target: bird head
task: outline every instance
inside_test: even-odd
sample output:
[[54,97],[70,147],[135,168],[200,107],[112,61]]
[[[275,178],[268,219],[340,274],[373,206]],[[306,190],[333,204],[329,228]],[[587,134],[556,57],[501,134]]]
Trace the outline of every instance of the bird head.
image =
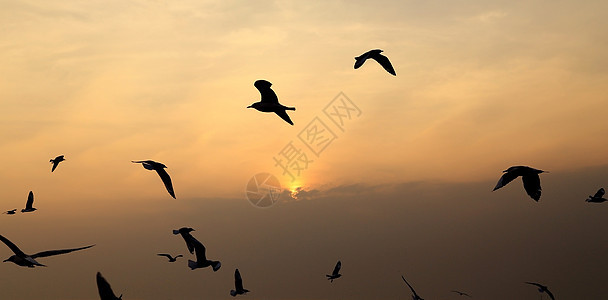
[[258,105],[259,107],[260,102],[256,102],[247,107],[248,108],[252,108],[257,109]]

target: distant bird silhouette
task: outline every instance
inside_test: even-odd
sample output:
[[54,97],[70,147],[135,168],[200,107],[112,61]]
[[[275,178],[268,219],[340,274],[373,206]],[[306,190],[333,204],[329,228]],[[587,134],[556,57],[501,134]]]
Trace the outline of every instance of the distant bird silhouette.
[[65,160],[64,157],[64,155],[60,155],[55,158],[50,160],[51,163],[53,164],[51,172],[53,172],[55,170],[59,163]]
[[540,178],[538,174],[542,173],[547,171],[540,170],[525,166],[513,166],[502,172],[505,172],[499,180],[493,190],[496,190],[506,185],[517,177],[522,176],[524,188],[529,196],[536,201],[540,200],[541,195],[541,191]]
[[466,293],[455,290],[453,290],[451,291],[460,295],[461,296],[463,296],[472,297]]
[[341,268],[341,261],[338,261],[331,275],[326,275],[327,279],[331,281],[329,282],[333,282],[333,280],[338,278],[342,276],[339,272]]
[[40,252],[32,255],[28,255],[19,249],[16,245],[6,238],[0,234],[0,241],[4,242],[14,253],[15,255],[10,256],[10,257],[2,262],[12,262],[20,266],[26,266],[32,268],[36,266],[46,266],[39,263],[34,259],[41,257],[45,257],[63,254],[69,253],[75,251],[86,249],[95,246],[93,245],[78,248],[58,250],[52,250]]
[[425,300],[419,296],[418,295],[413,288],[406,280],[403,275],[401,276],[403,280],[408,286],[411,290],[412,294],[413,292],[412,299],[415,300]]
[[169,254],[157,254],[158,256],[162,256],[167,257],[169,262],[175,262],[179,257],[183,257],[184,256],[180,254],[174,257],[173,257]]
[[174,235],[181,234],[182,237],[185,241],[188,249],[191,254],[194,254],[194,245],[191,243],[189,243],[191,235],[190,232],[195,231],[193,228],[185,227],[183,227],[177,230],[173,230],[173,233]]
[[221,265],[220,261],[214,261],[206,259],[206,249],[203,244],[193,237],[193,236],[189,233],[195,229],[183,227],[178,230],[173,230],[173,234],[181,234],[185,241],[189,251],[193,253],[194,250],[197,259],[196,261],[188,260],[188,266],[193,270],[199,268],[203,268],[211,266],[214,272],[220,269]]
[[259,91],[261,95],[261,99],[260,102],[256,102],[246,108],[253,108],[259,111],[264,112],[273,112],[275,113],[289,124],[294,125],[289,116],[286,112],[286,110],[296,110],[295,107],[287,107],[279,103],[278,98],[274,91],[271,89],[272,83],[265,80],[258,80],[253,84]]
[[235,290],[231,290],[230,293],[230,295],[234,297],[237,295],[241,295],[245,294],[250,291],[248,290],[243,288],[242,278],[238,269],[235,269],[235,275],[234,273],[235,281]]
[[164,164],[150,160],[147,160],[143,161],[131,161],[134,163],[141,163],[144,168],[148,170],[153,170],[157,172],[164,184],[169,194],[175,199],[176,199],[171,179],[169,175],[164,169],[167,168]]
[[33,207],[34,196],[32,191],[30,191],[28,195],[28,197],[25,208],[21,210],[22,213],[27,212],[32,212],[38,209],[34,208]]
[[594,196],[589,196],[589,198],[585,200],[587,201],[585,202],[597,203],[601,203],[607,201],[608,201],[606,198],[603,198],[605,192],[604,188],[600,188],[596,193]]
[[13,215],[15,214],[17,209],[11,209],[13,210],[9,210],[5,212],[4,213],[4,214]]
[[384,51],[379,49],[375,49],[367,52],[355,58],[356,61],[353,69],[357,69],[362,66],[367,59],[373,59],[377,61],[386,71],[395,76],[397,75],[392,65],[387,57],[379,53]]
[[101,274],[100,272],[97,272],[96,279],[98,290],[100,297],[101,300],[121,300],[122,298],[122,294],[118,297],[115,295],[110,285],[106,280]]
[[538,291],[541,293],[547,293],[549,297],[553,300],[555,300],[554,295],[549,291],[547,286],[542,285],[538,283],[530,282],[524,282],[531,285],[534,285],[538,287]]

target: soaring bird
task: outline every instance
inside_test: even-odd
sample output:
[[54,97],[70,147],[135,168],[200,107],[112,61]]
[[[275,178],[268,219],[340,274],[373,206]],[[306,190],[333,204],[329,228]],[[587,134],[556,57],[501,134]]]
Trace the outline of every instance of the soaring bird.
[[503,171],[506,174],[503,174],[496,185],[493,190],[496,190],[506,185],[517,177],[522,176],[524,188],[529,196],[536,201],[540,200],[541,195],[541,191],[540,178],[538,174],[542,173],[547,171],[540,170],[525,166],[513,166]]
[[286,111],[287,110],[291,110],[295,111],[297,109],[294,107],[287,107],[279,103],[278,98],[274,91],[271,89],[272,83],[265,80],[258,80],[253,84],[259,91],[261,95],[261,100],[250,105],[246,108],[253,108],[259,111],[264,112],[273,112],[275,113],[289,124],[294,125],[290,118]]
[[589,198],[585,200],[587,201],[585,202],[597,203],[601,203],[607,201],[608,201],[606,198],[603,198],[605,192],[604,188],[600,188],[596,193],[594,196],[589,196]]
[[235,290],[230,290],[230,295],[234,297],[237,295],[241,295],[245,294],[250,291],[248,290],[243,288],[242,278],[238,269],[235,269],[235,275],[234,273],[235,281]]
[[413,288],[406,280],[403,276],[403,275],[401,276],[403,280],[408,286],[411,290],[413,294],[412,297],[413,300],[425,300],[419,296],[418,295]]
[[333,280],[338,278],[342,276],[342,274],[339,274],[340,268],[341,270],[341,261],[338,261],[331,275],[326,275],[327,279],[331,281],[329,282],[333,282]]
[[167,257],[169,262],[175,262],[179,257],[183,257],[184,256],[180,254],[174,257],[173,257],[169,254],[157,254],[158,256],[162,256]]
[[17,209],[11,209],[13,210],[9,210],[5,212],[3,213],[5,214],[13,215],[15,214]]
[[169,174],[163,169],[167,168],[164,164],[150,160],[146,160],[144,161],[131,161],[134,163],[141,163],[144,168],[148,170],[153,170],[157,172],[164,184],[169,194],[175,199],[177,199],[176,198],[171,180]]
[[51,173],[52,172],[55,170],[59,163],[65,160],[64,157],[64,155],[60,155],[55,158],[50,160],[50,162],[53,164],[52,167]]
[[367,52],[355,58],[356,61],[353,69],[357,69],[362,66],[367,59],[373,59],[377,61],[386,71],[395,76],[397,75],[392,65],[387,57],[379,53],[384,51],[379,49],[375,49]]
[[52,250],[40,252],[32,255],[27,255],[8,239],[0,235],[0,241],[4,242],[15,254],[2,262],[12,262],[20,266],[26,266],[32,268],[36,266],[46,266],[39,263],[34,259],[41,257],[45,257],[63,254],[69,253],[75,251],[86,249],[95,246],[93,245],[78,248],[58,250]]
[[190,241],[191,234],[189,233],[196,230],[192,229],[194,228],[185,227],[183,227],[177,230],[173,230],[173,234],[175,235],[180,234],[185,241],[188,249],[191,254],[194,254],[194,245],[188,241]]
[[121,300],[122,298],[122,294],[118,297],[116,297],[110,285],[101,274],[100,272],[97,272],[96,279],[98,290],[100,297],[101,300]]
[[555,300],[554,295],[549,291],[547,286],[542,285],[538,283],[530,282],[524,282],[531,285],[534,285],[538,287],[538,291],[541,293],[545,292],[546,293],[547,293],[549,297],[553,300]]
[[22,213],[27,212],[32,212],[36,210],[38,210],[37,209],[33,207],[34,196],[32,191],[30,191],[28,195],[28,197],[25,208],[21,210]]
[[460,295],[461,296],[463,296],[472,297],[466,293],[455,290],[453,290],[451,291]]

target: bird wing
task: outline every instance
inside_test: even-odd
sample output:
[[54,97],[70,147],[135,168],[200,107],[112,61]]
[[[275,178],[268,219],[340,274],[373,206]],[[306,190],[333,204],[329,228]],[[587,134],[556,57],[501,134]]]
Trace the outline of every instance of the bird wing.
[[526,175],[522,176],[522,180],[523,182],[524,188],[529,196],[533,198],[536,202],[540,199],[541,195],[541,191],[540,178],[538,174],[529,174],[531,175]]
[[540,284],[532,282],[524,282],[531,285],[534,285],[540,288],[543,288],[544,286]]
[[361,67],[365,62],[368,59],[369,55],[369,51],[365,53],[358,57],[355,57],[356,63],[355,61],[354,69],[357,69]]
[[396,73],[392,65],[387,57],[383,55],[378,53],[369,57],[377,61],[386,71],[395,76],[396,76]]
[[194,254],[194,246],[191,242],[191,239],[195,239],[191,236],[191,234],[187,232],[183,232],[179,234],[181,234],[186,244],[188,249],[191,254]]
[[271,88],[271,83],[265,80],[257,80],[253,85],[257,88],[261,95],[261,99],[260,102],[267,103],[279,103],[278,98],[276,94]]
[[552,293],[546,288],[544,290],[549,296],[552,300],[556,300],[555,299]]
[[511,172],[505,172],[501,177],[494,188],[493,191],[498,189],[506,185],[513,180],[519,176]]
[[605,192],[604,188],[600,188],[593,197],[594,198],[602,198],[605,193]]
[[41,252],[31,255],[31,257],[35,259],[35,258],[52,256],[57,255],[69,253],[75,251],[87,249],[92,247],[96,245],[90,245],[83,247],[70,249],[54,250],[50,250]]
[[31,209],[33,206],[34,196],[32,191],[30,191],[28,195],[28,198],[26,204],[26,209]]
[[27,255],[22,251],[13,243],[9,240],[1,235],[0,236],[0,240],[6,244],[15,254],[16,255],[20,257],[26,257]]
[[202,263],[206,261],[206,249],[202,243],[192,236],[192,235],[188,234],[187,243],[188,244],[192,245],[196,253],[197,261],[197,262]]
[[280,111],[275,111],[276,114],[289,124],[294,125],[289,116],[285,110],[278,110]]
[[59,163],[59,161],[55,160],[51,161],[53,162],[52,171],[50,172],[53,172],[55,170]]
[[166,257],[171,260],[172,258],[173,257],[169,254],[157,254],[158,256],[162,256]]
[[332,275],[338,275],[341,268],[341,261],[338,261],[332,273]]
[[117,297],[116,297],[110,285],[101,274],[100,272],[97,272],[96,278],[97,284],[98,289],[100,297],[101,300],[112,300],[121,299]]
[[419,297],[413,288],[406,280],[403,276],[403,275],[401,276],[403,280],[408,286],[411,290],[415,297]]
[[235,269],[235,275],[234,273],[235,279],[235,289],[238,291],[243,290],[243,287],[242,278],[238,269]]
[[175,199],[176,199],[176,197],[173,188],[172,182],[170,177],[168,173],[162,168],[157,168],[155,169],[158,174],[163,182],[169,194]]

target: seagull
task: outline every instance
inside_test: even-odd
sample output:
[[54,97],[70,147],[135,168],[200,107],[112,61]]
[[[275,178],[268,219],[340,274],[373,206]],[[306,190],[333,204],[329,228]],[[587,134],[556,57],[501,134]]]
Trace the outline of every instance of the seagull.
[[329,282],[333,282],[333,280],[338,278],[342,276],[342,274],[339,274],[340,268],[341,270],[341,261],[338,261],[331,275],[326,275],[327,279],[331,281]]
[[377,61],[386,71],[395,76],[396,76],[396,73],[388,58],[380,53],[384,51],[379,49],[375,49],[367,52],[355,58],[356,61],[353,69],[357,69],[362,66],[367,59],[373,59]]
[[38,209],[34,208],[33,207],[34,196],[32,191],[30,191],[28,195],[28,199],[26,203],[26,207],[20,211],[23,213],[26,212],[32,212]]
[[53,172],[55,170],[59,163],[65,160],[64,157],[64,155],[60,155],[55,158],[50,160],[51,163],[53,164],[51,172]]
[[453,290],[451,291],[460,295],[461,296],[463,296],[472,297],[466,293],[455,290]]
[[541,293],[545,292],[546,293],[547,293],[552,300],[556,300],[555,299],[552,293],[549,291],[547,286],[542,285],[538,283],[530,282],[524,282],[531,285],[534,285],[538,287],[538,291]]
[[600,188],[596,193],[594,196],[589,196],[589,198],[585,200],[587,201],[585,202],[597,203],[601,203],[607,201],[608,201],[608,199],[604,198],[603,197],[605,193],[605,192],[604,188]]
[[237,295],[243,295],[250,291],[248,290],[243,288],[242,278],[238,269],[235,269],[235,275],[234,273],[235,279],[235,290],[230,290],[230,295],[234,297]]
[[189,243],[189,238],[192,237],[190,233],[190,232],[195,231],[193,228],[185,227],[183,227],[177,230],[173,230],[173,233],[174,235],[181,234],[181,235],[185,241],[188,249],[191,254],[194,254],[194,245],[191,243]]
[[253,108],[259,111],[264,112],[274,112],[285,121],[290,124],[294,125],[289,116],[286,112],[286,110],[291,110],[296,111],[295,107],[286,107],[279,103],[278,98],[274,91],[271,89],[272,83],[265,80],[258,80],[253,84],[259,91],[261,95],[261,99],[260,102],[256,102],[246,108]]
[[183,257],[183,255],[181,255],[181,254],[174,257],[173,257],[169,254],[156,254],[159,256],[163,256],[168,258],[169,260],[169,262],[175,262],[179,257]]
[[210,266],[212,266],[214,272],[220,269],[221,265],[220,261],[214,261],[206,259],[206,250],[203,244],[192,236],[190,233],[194,229],[190,228],[182,228],[179,230],[174,230],[173,233],[176,234],[181,234],[185,241],[188,248],[191,253],[195,252],[197,260],[196,261],[188,260],[188,266],[193,270],[199,268],[204,268]]
[[101,300],[121,300],[122,298],[122,294],[118,297],[116,297],[110,285],[101,274],[100,272],[97,272],[96,278],[98,290],[100,297]]
[[413,294],[412,297],[413,300],[424,300],[423,298],[419,297],[412,287],[406,280],[403,276],[403,275],[401,276],[403,280],[408,286],[411,290]]
[[494,188],[493,191],[498,189],[506,185],[513,180],[519,176],[523,176],[522,177],[524,188],[529,196],[533,199],[538,202],[541,196],[541,192],[540,179],[538,175],[539,174],[547,171],[540,170],[525,166],[513,166],[503,171],[504,173]]
[[15,214],[17,209],[11,209],[13,210],[9,210],[5,212],[4,213],[4,214],[13,215]]
[[134,163],[141,163],[144,168],[148,170],[153,170],[157,172],[164,184],[169,194],[175,199],[177,199],[176,198],[171,180],[170,176],[169,175],[163,168],[167,168],[164,164],[150,160],[146,160],[144,161],[131,161]]
[[30,268],[37,266],[46,266],[39,263],[34,259],[41,257],[45,257],[57,255],[64,254],[75,251],[86,249],[95,246],[93,245],[78,248],[58,250],[52,250],[40,252],[32,255],[28,255],[23,252],[14,244],[9,240],[1,235],[0,236],[0,241],[4,242],[15,254],[2,262],[12,262],[20,266],[26,266]]

